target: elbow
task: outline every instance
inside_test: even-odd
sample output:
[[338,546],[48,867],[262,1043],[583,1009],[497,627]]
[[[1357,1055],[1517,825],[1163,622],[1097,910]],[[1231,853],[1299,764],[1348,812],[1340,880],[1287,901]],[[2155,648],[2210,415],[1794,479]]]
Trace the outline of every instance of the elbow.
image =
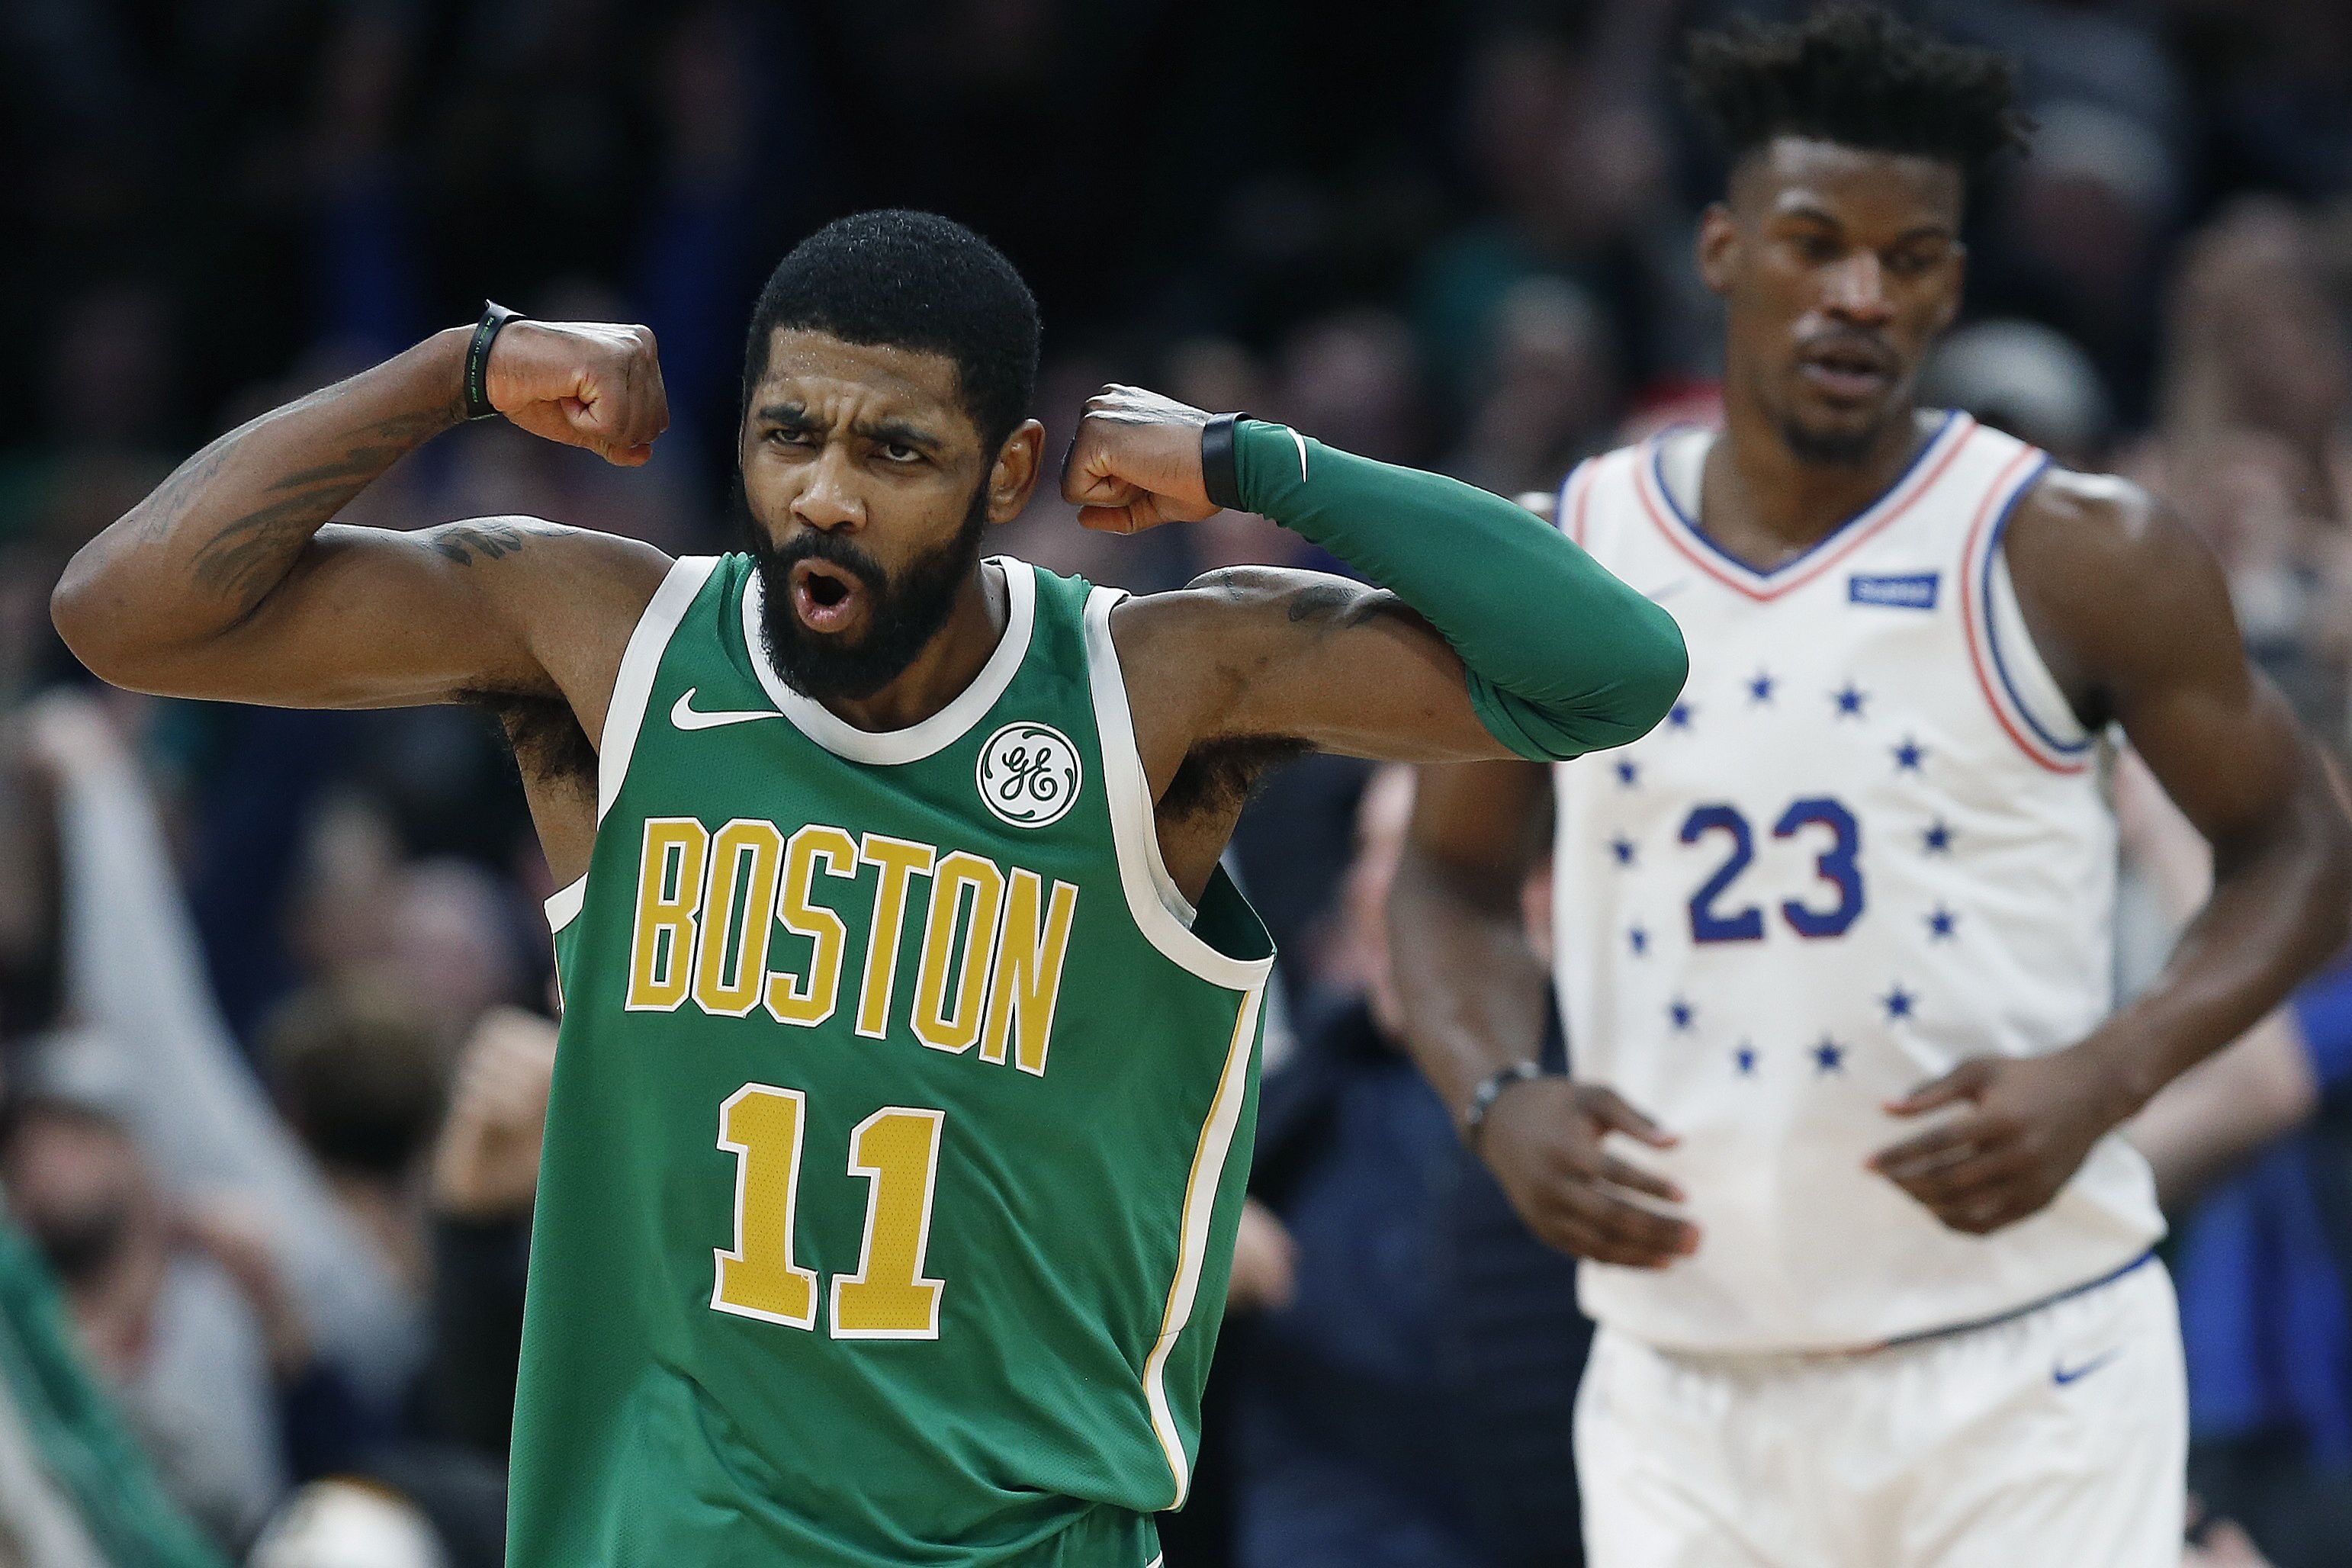
[[1646,734],[1666,717],[1681,696],[1691,669],[1686,644],[1678,623],[1664,608],[1648,605],[1654,636],[1641,639],[1637,649],[1633,652],[1627,679],[1629,696],[1641,718],[1638,734]]
[[70,652],[95,673],[106,675],[100,667],[106,651],[93,602],[96,596],[95,574],[84,565],[89,551],[86,548],[72,558],[49,595],[49,610],[52,625]]
[[123,635],[129,622],[119,603],[102,563],[97,559],[98,543],[87,544],[70,560],[48,598],[51,623],[68,649],[93,674],[111,684],[137,689],[142,675],[132,641]]
[[1689,673],[1688,651],[1679,625],[1667,612],[1645,602],[1648,624],[1643,636],[1628,637],[1620,653],[1611,713],[1595,726],[1589,750],[1601,750],[1629,744],[1650,733],[1669,715],[1684,690]]

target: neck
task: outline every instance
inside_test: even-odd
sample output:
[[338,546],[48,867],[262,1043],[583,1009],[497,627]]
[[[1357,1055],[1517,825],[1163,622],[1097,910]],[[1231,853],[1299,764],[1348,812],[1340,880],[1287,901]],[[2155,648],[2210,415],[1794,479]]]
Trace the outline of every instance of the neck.
[[827,700],[823,705],[841,720],[864,731],[881,731],[908,728],[938,713],[971,686],[1001,642],[1009,618],[1010,604],[1003,573],[982,563],[959,587],[947,619],[905,669],[873,695],[860,700]]
[[1916,408],[1906,406],[1878,436],[1859,460],[1843,465],[1807,459],[1790,449],[1776,420],[1750,398],[1727,399],[1725,437],[1713,443],[1706,459],[1701,488],[1702,523],[1737,554],[1759,556],[1757,563],[1766,567],[1811,547],[1885,493],[1916,455],[1922,437]]

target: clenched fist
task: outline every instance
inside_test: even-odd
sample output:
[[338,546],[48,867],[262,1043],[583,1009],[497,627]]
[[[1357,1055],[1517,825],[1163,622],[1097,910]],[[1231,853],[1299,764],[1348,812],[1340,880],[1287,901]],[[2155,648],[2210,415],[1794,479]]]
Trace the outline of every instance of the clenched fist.
[[525,318],[509,321],[493,341],[486,366],[486,392],[491,405],[516,426],[545,438],[588,448],[616,466],[639,466],[649,460],[652,442],[667,428],[669,418],[654,333],[644,326],[610,323],[541,321]]
[[1107,532],[1133,533],[1168,521],[1201,521],[1219,510],[1205,493],[1202,459],[1202,433],[1212,415],[1141,388],[1111,384],[1089,399],[1062,470],[1063,499],[1077,506],[1082,525]]

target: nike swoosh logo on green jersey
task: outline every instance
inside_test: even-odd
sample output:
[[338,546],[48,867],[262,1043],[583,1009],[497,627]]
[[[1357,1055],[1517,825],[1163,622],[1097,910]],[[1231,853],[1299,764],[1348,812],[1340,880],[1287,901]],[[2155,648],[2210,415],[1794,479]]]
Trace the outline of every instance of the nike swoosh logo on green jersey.
[[698,689],[689,687],[678,699],[671,710],[670,719],[675,728],[681,731],[697,731],[758,720],[779,718],[782,714],[773,710],[698,710],[690,705]]

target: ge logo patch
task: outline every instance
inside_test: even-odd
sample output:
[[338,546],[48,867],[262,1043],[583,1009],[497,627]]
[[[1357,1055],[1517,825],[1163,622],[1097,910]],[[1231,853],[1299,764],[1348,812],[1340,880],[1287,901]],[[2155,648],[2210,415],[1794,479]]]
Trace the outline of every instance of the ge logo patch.
[[1013,826],[1040,828],[1059,820],[1074,805],[1081,787],[1082,771],[1077,751],[1065,736],[1048,726],[1018,721],[997,730],[983,748],[976,769],[980,797],[993,815]]

